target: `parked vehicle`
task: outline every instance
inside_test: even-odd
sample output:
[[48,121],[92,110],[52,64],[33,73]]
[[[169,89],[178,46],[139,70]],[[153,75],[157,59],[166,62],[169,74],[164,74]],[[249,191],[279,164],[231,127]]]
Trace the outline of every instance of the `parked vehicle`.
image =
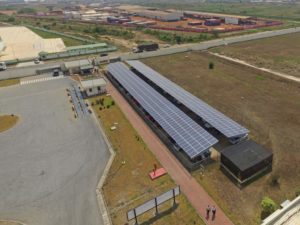
[[6,64],[5,62],[0,62],[0,71],[6,70],[7,69]]
[[102,53],[101,52],[100,57],[104,57],[109,55],[106,53]]
[[133,48],[133,52],[136,53],[138,53],[146,51],[156,51],[159,47],[160,46],[156,43],[153,43],[149,42],[151,43],[146,43],[140,44],[135,48]]
[[39,64],[40,62],[40,61],[37,57],[34,61],[35,64]]
[[54,69],[56,70],[53,70],[53,77],[59,76],[60,75],[60,71],[58,69]]

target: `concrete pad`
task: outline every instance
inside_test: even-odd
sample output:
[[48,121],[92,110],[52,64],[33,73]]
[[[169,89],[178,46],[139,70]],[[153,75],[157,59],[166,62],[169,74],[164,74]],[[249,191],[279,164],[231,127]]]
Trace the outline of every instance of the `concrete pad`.
[[14,219],[32,225],[46,225],[61,224],[80,225],[84,224],[93,225],[104,224],[100,216],[96,196],[96,187],[109,156],[107,147],[93,117],[89,116],[81,119],[74,119],[70,104],[65,90],[74,82],[66,78],[58,79],[54,80],[27,85],[14,86],[0,89],[0,114],[13,113],[20,117],[19,123],[14,127],[6,132],[0,134],[0,215],[0,219]]
[[61,38],[44,39],[39,36],[26,27],[17,26],[15,27],[0,27],[0,36],[2,40],[6,47],[5,47],[4,51],[1,52],[0,57],[1,61],[18,59],[33,58],[37,57],[39,53],[43,51],[48,52],[59,52],[65,50],[65,45]]

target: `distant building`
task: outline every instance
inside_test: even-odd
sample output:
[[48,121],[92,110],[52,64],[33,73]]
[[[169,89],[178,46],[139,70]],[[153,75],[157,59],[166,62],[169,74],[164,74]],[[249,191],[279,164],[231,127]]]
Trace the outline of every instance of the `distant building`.
[[227,14],[213,13],[206,12],[188,11],[184,11],[184,15],[188,17],[202,19],[218,19],[222,20],[225,24],[234,24],[238,25],[242,21],[248,20],[250,18],[247,16],[231,15]]
[[209,26],[217,26],[221,25],[221,20],[219,19],[206,19],[204,23],[204,25]]
[[158,10],[138,10],[134,12],[137,16],[149,18],[162,21],[178,21],[182,19],[184,14],[178,11],[170,12]]
[[83,96],[86,97],[90,97],[98,95],[105,93],[106,93],[106,82],[104,78],[95,78],[93,79],[82,80],[81,82],[81,85],[83,89]]

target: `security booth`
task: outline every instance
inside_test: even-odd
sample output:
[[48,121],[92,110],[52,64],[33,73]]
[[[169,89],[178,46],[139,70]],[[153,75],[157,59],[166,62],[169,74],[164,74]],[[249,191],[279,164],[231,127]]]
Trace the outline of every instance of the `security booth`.
[[81,80],[82,92],[84,98],[86,98],[102,94],[106,93],[106,82],[104,78],[91,78],[93,79]]
[[240,187],[242,187],[247,184],[264,174],[272,170],[272,166],[273,154],[262,146],[252,140],[248,140],[228,147],[224,149],[221,153],[221,170],[228,176]]
[[86,74],[90,75],[92,71],[93,67],[92,60],[84,59],[80,59],[82,60],[78,60],[66,62],[62,65],[62,70],[67,74],[72,75],[77,74],[86,75]]
[[84,65],[80,66],[80,74],[83,75],[88,75],[92,74],[94,67],[92,64],[86,64],[88,65]]

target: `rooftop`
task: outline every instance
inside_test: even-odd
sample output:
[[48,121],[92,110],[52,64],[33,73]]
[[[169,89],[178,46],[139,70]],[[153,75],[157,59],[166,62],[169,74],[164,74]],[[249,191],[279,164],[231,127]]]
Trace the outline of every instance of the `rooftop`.
[[106,84],[106,82],[104,78],[94,78],[96,79],[81,80],[81,84],[84,89],[100,86],[105,86]]
[[233,15],[227,14],[213,13],[207,12],[191,11],[184,11],[184,13],[190,14],[201,15],[206,16],[219,17],[223,18],[228,17],[242,19],[247,19],[250,17],[248,16]]
[[87,59],[83,59],[81,60],[66,62],[64,64],[66,68],[67,69],[75,67],[82,67],[87,65],[91,65],[92,62]]
[[65,49],[69,51],[72,50],[85,49],[89,49],[98,48],[107,47],[107,44],[105,43],[98,43],[96,44],[83,45],[68,47]]
[[229,160],[242,171],[244,171],[251,167],[268,158],[272,156],[272,152],[267,150],[262,146],[252,140],[248,140],[238,144],[229,146],[221,152],[221,155],[228,159]]

